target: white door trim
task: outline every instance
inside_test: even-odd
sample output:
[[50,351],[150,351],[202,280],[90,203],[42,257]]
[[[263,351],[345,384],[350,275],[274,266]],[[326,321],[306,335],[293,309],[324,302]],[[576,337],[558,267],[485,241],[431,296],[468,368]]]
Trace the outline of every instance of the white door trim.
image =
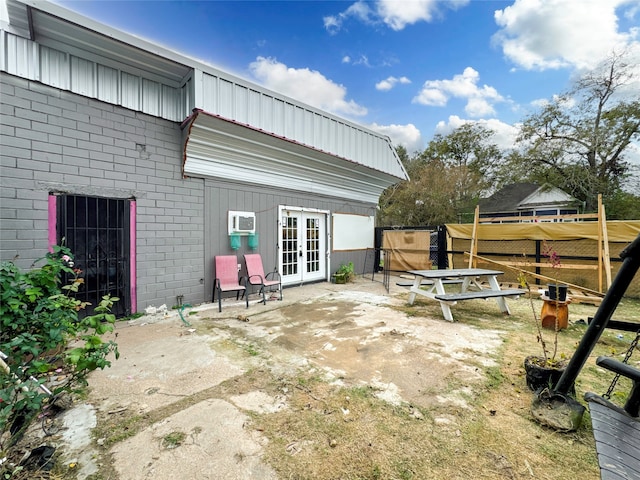
[[[306,281],[316,281],[323,278],[328,282],[330,278],[330,247],[331,243],[330,226],[330,211],[321,209],[281,205],[278,208],[278,269],[281,274],[283,285],[290,285],[298,283],[302,284]],[[320,228],[320,235],[324,229],[323,241],[324,245],[320,244],[323,251],[319,252],[323,257],[321,264],[324,271],[321,272],[321,276],[314,276],[305,280],[303,270],[299,268],[297,274],[288,277],[283,257],[285,253],[284,250],[283,228],[287,217],[291,216],[291,212],[302,217],[303,214],[319,214],[322,216]],[[298,237],[297,241],[303,240]],[[298,228],[303,228],[300,224]]]

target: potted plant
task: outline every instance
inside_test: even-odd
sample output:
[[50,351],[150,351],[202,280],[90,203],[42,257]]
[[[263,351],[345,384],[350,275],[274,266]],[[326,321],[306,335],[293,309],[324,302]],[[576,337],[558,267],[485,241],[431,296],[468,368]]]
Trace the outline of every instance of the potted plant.
[[335,284],[344,284],[349,282],[353,279],[355,275],[354,270],[354,266],[352,262],[347,263],[349,264],[341,264],[340,266],[334,274],[333,276]]
[[[574,431],[580,426],[585,408],[572,397],[576,395],[573,387],[569,397],[553,390],[569,362],[563,354],[558,355],[558,334],[560,330],[558,322],[558,300],[555,301],[556,309],[553,332],[553,345],[551,349],[544,337],[542,319],[537,314],[531,293],[531,289],[525,273],[521,271],[518,278],[521,286],[528,291],[532,313],[536,328],[537,341],[542,347],[542,355],[530,355],[525,358],[524,364],[527,386],[535,392],[531,408],[531,412],[534,418],[540,423],[560,431]],[[545,243],[545,254],[548,258],[552,268],[560,268],[559,256]]]
[[[542,350],[541,355],[530,355],[525,358],[524,365],[527,385],[531,390],[538,391],[546,387],[551,387],[557,383],[567,364],[567,360],[563,354],[558,355],[558,335],[560,328],[558,321],[558,304],[556,300],[556,313],[553,328],[553,335],[552,348],[548,343],[543,334],[543,324],[542,319],[537,313],[531,293],[531,287],[525,273],[521,271],[518,277],[521,287],[529,292],[529,297],[532,314],[536,328],[537,340]],[[542,254],[547,257],[550,265],[554,270],[561,267],[560,259],[556,251],[544,241]],[[565,298],[566,296],[566,285],[565,288]],[[557,285],[557,280],[553,285]]]

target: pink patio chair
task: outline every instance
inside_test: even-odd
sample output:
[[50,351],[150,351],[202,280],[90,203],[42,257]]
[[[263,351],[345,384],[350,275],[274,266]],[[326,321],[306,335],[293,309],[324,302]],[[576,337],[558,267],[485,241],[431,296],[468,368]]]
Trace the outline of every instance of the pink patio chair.
[[212,301],[215,303],[216,291],[218,295],[219,313],[221,310],[221,300],[223,292],[236,291],[236,300],[239,300],[240,291],[245,296],[246,306],[248,309],[248,295],[246,295],[246,288],[244,278],[239,279],[238,270],[238,263],[237,256],[233,255],[225,255],[223,256],[215,256],[215,278]]
[[282,293],[281,278],[278,272],[276,270],[265,275],[260,254],[245,254],[244,256],[247,272],[248,284],[255,286],[260,286],[260,293],[262,293],[263,300],[263,304],[266,304],[265,289],[268,288],[277,287],[280,296],[279,300],[282,300]]

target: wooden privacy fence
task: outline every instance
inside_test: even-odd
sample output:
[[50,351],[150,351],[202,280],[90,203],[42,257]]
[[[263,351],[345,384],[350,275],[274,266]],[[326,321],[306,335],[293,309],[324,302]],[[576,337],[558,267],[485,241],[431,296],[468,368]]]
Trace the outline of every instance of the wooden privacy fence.
[[[640,221],[607,221],[596,217],[595,221],[508,223],[447,224],[449,265],[455,268],[465,268],[472,264],[506,270],[502,281],[517,283],[518,274],[523,271],[541,285],[558,281],[580,289],[588,296],[602,294],[607,290],[611,278],[620,267],[619,253],[640,234]],[[627,291],[627,296],[640,298],[640,278],[635,278]],[[545,250],[555,252],[560,263],[554,266],[544,254]]]

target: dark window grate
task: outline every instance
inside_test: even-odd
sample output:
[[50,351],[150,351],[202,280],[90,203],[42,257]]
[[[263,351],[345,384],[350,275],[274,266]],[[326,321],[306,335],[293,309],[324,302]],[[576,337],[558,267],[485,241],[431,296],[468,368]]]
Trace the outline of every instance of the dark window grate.
[[74,267],[81,269],[84,282],[76,296],[80,300],[92,304],[81,312],[82,316],[91,315],[103,296],[108,294],[121,299],[114,304],[112,313],[119,317],[129,315],[131,311],[130,293],[129,224],[129,200],[70,195],[61,195],[58,202],[58,233],[59,243],[65,238],[65,244],[74,255]]

